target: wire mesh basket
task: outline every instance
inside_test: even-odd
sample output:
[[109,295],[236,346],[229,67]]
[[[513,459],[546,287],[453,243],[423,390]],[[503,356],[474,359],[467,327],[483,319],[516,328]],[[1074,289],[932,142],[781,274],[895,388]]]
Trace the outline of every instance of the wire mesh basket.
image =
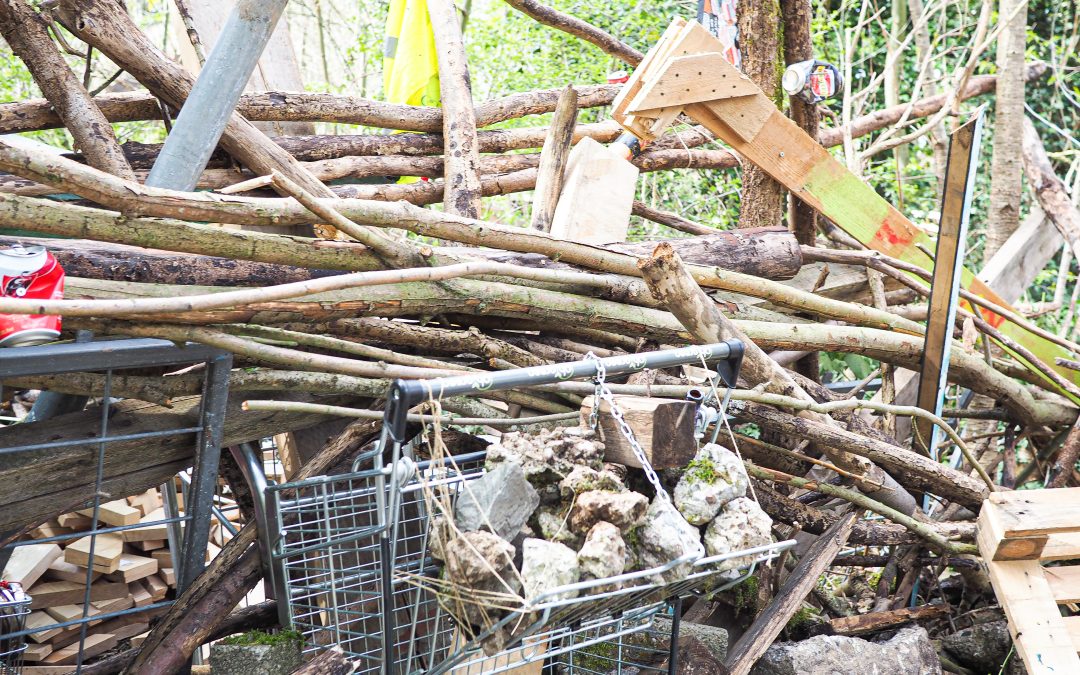
[[681,602],[677,599],[657,612],[642,616],[632,613],[615,618],[611,625],[592,627],[569,636],[563,643],[562,648],[549,662],[548,672],[554,675],[642,675],[666,673],[673,675],[678,669],[677,655]]
[[[26,627],[26,619],[30,612],[31,597],[24,593],[19,583],[0,581],[0,635],[6,635],[0,641],[0,675],[14,675],[22,672],[23,656],[26,647],[25,642],[26,636],[21,633]],[[12,633],[17,635],[10,637],[6,636]]]
[[[746,578],[758,563],[776,556],[795,542],[781,542],[710,557],[689,554],[659,567],[557,587],[517,607],[476,635],[463,630],[441,603],[439,593],[423,581],[435,579],[441,569],[429,551],[431,516],[425,492],[435,485],[455,498],[467,482],[483,476],[484,453],[417,463],[405,455],[405,412],[424,399],[547,383],[581,377],[719,360],[728,367],[718,369],[730,387],[735,382],[742,345],[736,342],[567,364],[429,381],[396,381],[388,397],[381,441],[376,450],[355,460],[352,473],[266,487],[264,494],[272,538],[267,544],[282,623],[304,634],[309,652],[335,644],[360,663],[360,673],[495,673],[648,629],[651,619],[671,597],[718,592]],[[721,572],[717,566],[737,557],[738,569]]]

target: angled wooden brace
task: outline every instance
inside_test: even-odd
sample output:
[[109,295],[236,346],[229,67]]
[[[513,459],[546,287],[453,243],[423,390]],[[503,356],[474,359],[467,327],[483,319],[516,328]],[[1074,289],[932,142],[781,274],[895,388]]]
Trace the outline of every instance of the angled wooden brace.
[[[933,240],[780,111],[763,92],[720,56],[723,45],[700,24],[676,18],[632,75],[613,104],[612,117],[630,132],[643,139],[653,140],[682,112],[704,126],[745,160],[756,164],[798,197],[869,248],[930,270],[934,262],[921,248],[935,249]],[[1031,333],[991,311],[979,309],[986,321],[1020,344],[1064,378],[1080,385],[1080,372],[1067,369],[1055,363],[1056,356],[1069,357],[1065,349],[1040,336]],[[1002,306],[1010,305],[967,269],[962,271],[961,287]],[[1050,382],[1035,366],[1006,348],[1014,357],[1039,377]],[[736,85],[729,97],[722,96],[725,82]],[[1066,389],[1058,390],[1069,399],[1080,404]]]

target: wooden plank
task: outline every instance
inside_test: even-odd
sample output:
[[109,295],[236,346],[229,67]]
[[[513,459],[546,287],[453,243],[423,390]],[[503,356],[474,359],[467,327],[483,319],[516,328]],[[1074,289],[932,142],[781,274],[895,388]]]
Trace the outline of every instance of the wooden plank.
[[[695,404],[686,401],[623,395],[615,395],[616,403],[645,453],[655,468],[670,468],[683,467],[692,460],[697,450],[697,443],[694,437]],[[599,427],[605,447],[605,460],[639,468],[641,464],[610,413],[608,403],[601,401]],[[583,424],[587,423],[593,407],[593,396],[584,398],[580,412]]]
[[87,529],[91,526],[92,522],[91,518],[82,514],[73,512],[59,515],[57,519],[58,524],[63,527],[73,531],[79,531]]
[[1023,659],[1029,675],[1080,673],[1080,659],[1052,596],[1050,588],[1038,561],[1009,561],[1005,562],[989,562],[987,566],[992,585],[1008,620],[1009,627],[1017,651]]
[[817,583],[819,577],[832,562],[846,543],[857,519],[855,514],[850,513],[841,517],[812,544],[789,575],[769,606],[757,617],[749,628],[730,649],[724,661],[730,675],[747,675],[798,609]]
[[627,234],[639,170],[616,151],[590,138],[584,138],[573,148],[567,161],[566,176],[551,224],[550,234],[555,238],[589,244],[599,245],[625,241]]
[[[67,605],[63,605],[48,607],[45,610],[48,615],[58,623],[81,619],[83,616],[83,605],[79,604],[71,604]],[[86,616],[92,617],[102,613],[99,609],[95,608],[92,602]]]
[[144,516],[162,506],[162,498],[157,488],[151,488],[142,493],[127,498],[128,503],[133,507],[139,510],[141,515]]
[[1080,488],[1063,488],[1065,489],[1026,490],[991,493],[990,502],[995,505],[1002,527],[1002,537],[1011,538],[1080,530]]
[[23,657],[24,661],[33,663],[42,661],[46,657],[53,651],[53,647],[48,644],[44,644],[28,643],[23,652]]
[[106,576],[111,581],[129,583],[136,580],[141,579],[156,573],[159,567],[158,561],[152,558],[139,556],[133,554],[125,553],[121,555],[118,567],[116,571]]
[[24,590],[28,590],[46,571],[51,563],[59,558],[62,554],[60,547],[54,543],[21,545],[14,549],[0,576],[3,580],[20,583]]
[[161,549],[167,547],[167,540],[147,540],[141,541],[130,542],[131,546],[143,552],[149,553],[155,550]]
[[752,81],[728,63],[722,54],[717,52],[705,52],[672,57],[666,60],[654,77],[650,77],[627,108],[637,114],[651,110],[700,102],[705,96],[715,100],[754,95],[760,91]]
[[1030,537],[1006,538],[999,507],[991,501],[986,501],[978,517],[977,540],[981,556],[988,561],[1025,560],[1038,560],[1043,554],[1047,539],[1045,535]]
[[[93,556],[92,565],[94,570],[109,573],[115,572],[119,566],[120,559],[123,553],[123,538],[120,533],[107,533],[96,536],[93,546]],[[64,551],[64,559],[68,562],[85,567],[91,566],[90,550],[92,537],[87,536],[68,544]]]
[[162,567],[160,571],[161,576],[170,587],[175,587],[176,583],[175,570],[171,567]]
[[1080,616],[1071,616],[1067,617],[1063,617],[1063,621],[1074,646],[1080,646]]
[[[83,602],[85,588],[84,584],[66,581],[52,581],[48,582],[40,582],[35,586],[30,608],[35,609],[61,605],[76,604]],[[102,580],[91,584],[91,601],[101,601],[119,598],[127,595],[127,586]]]
[[[960,272],[966,244],[971,193],[974,189],[974,173],[978,158],[982,126],[982,112],[980,108],[969,121],[951,133],[931,287],[927,328],[924,339],[917,407],[939,416],[944,402],[953,332],[959,296]],[[936,448],[941,431],[930,420],[915,419],[915,447],[926,456],[937,455],[929,449]]]
[[1052,594],[1057,604],[1080,603],[1080,566],[1068,566],[1066,567],[1044,567],[1043,572]]
[[[124,597],[112,600],[92,602],[91,605],[102,613],[108,613],[125,610],[133,607],[134,603],[132,596],[128,595]],[[103,631],[106,632],[114,632],[112,631]]]
[[[110,526],[116,527],[137,524],[142,514],[139,510],[128,504],[126,500],[115,500],[99,505],[98,520]],[[79,514],[93,518],[93,508],[78,510]]]
[[1048,536],[1039,559],[1045,562],[1050,561],[1080,559],[1080,532],[1064,532],[1060,533],[1053,533]]
[[169,586],[165,580],[160,576],[155,574],[147,577],[142,580],[143,584],[151,595],[152,599],[156,602],[162,600],[167,594]]
[[[79,583],[85,583],[86,579],[86,568],[68,562],[60,558],[51,562],[43,577],[48,580],[59,581],[67,581]],[[91,573],[91,582],[95,581],[103,575],[101,572],[95,571]]]
[[[168,524],[164,523],[157,523],[142,527],[121,531],[124,542],[151,541],[168,540]],[[165,513],[163,508],[157,508],[141,518],[139,522],[148,523],[154,523],[166,518]],[[181,523],[182,528],[185,523]]]
[[1029,215],[1018,228],[978,273],[978,278],[994,289],[1010,302],[1015,302],[1038,274],[1061,248],[1063,240],[1061,235],[1037,205],[1033,204]]
[[41,539],[48,538],[70,533],[71,531],[67,528],[61,527],[57,520],[53,519],[30,530],[30,536],[35,539]]
[[153,603],[153,599],[152,595],[140,579],[128,585],[135,607],[143,607]]
[[[84,660],[88,659],[103,653],[116,646],[118,641],[114,636],[107,634],[94,634],[87,637],[82,646],[82,655]],[[75,663],[80,651],[80,644],[74,644],[54,652],[44,659],[43,663],[54,665],[71,665]]]
[[[53,625],[57,622],[44,611],[31,611],[26,620],[26,629],[42,628]],[[63,628],[51,628],[30,634],[28,636],[31,641],[42,643],[46,642],[63,632]]]
[[151,552],[151,557],[158,561],[159,565],[159,569],[166,568],[173,568],[172,556],[171,551],[166,549],[164,550],[159,549]]

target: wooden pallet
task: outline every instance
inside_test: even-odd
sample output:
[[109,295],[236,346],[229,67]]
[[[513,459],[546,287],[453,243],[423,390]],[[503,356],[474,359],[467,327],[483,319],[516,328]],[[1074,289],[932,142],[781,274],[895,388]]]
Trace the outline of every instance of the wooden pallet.
[[984,504],[979,517],[978,544],[997,597],[1006,614],[1016,650],[1024,662],[1030,675],[1080,673],[1080,616],[1062,617],[1058,606],[1080,602],[1080,565],[1045,567],[1045,562],[1080,559],[1080,488],[1044,490],[1028,490],[992,493]]

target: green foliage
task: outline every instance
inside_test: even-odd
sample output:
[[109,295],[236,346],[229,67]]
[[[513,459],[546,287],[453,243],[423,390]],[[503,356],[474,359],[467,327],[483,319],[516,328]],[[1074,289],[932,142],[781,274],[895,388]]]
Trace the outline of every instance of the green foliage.
[[712,483],[719,478],[715,465],[710,459],[702,457],[703,458],[696,458],[687,465],[684,475],[690,483]]
[[268,633],[261,630],[254,630],[243,634],[231,636],[223,639],[222,643],[227,645],[246,646],[264,645],[269,646],[294,643],[301,645],[304,641],[303,635],[299,632],[294,630],[285,630],[274,633]]

